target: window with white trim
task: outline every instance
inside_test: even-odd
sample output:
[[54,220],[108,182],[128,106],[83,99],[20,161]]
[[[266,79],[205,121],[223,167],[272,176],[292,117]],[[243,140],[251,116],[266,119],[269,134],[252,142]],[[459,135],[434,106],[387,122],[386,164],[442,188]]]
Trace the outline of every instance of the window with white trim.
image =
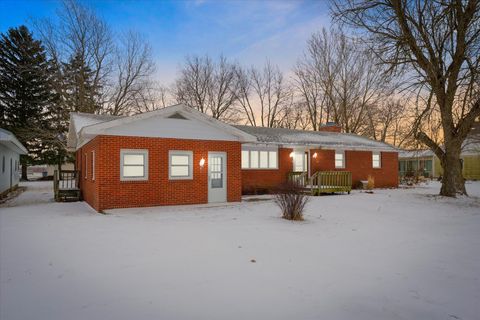
[[95,179],[95,151],[93,151],[91,152],[92,164],[92,181],[96,180]]
[[241,153],[241,168],[244,169],[248,169],[249,167],[249,161],[250,151],[248,150],[242,150]]
[[180,179],[193,179],[193,151],[169,151],[169,179],[173,180]]
[[381,153],[379,152],[372,152],[372,167],[375,168],[381,168]]
[[345,153],[344,151],[336,150],[335,153],[335,168],[345,168]]
[[122,149],[120,152],[120,176],[122,181],[148,180],[148,150],[138,149]]
[[242,150],[241,165],[242,169],[278,169],[278,154],[277,150]]
[[258,169],[259,167],[258,162],[259,152],[256,150],[251,150],[250,153],[250,157],[249,168],[254,169]]

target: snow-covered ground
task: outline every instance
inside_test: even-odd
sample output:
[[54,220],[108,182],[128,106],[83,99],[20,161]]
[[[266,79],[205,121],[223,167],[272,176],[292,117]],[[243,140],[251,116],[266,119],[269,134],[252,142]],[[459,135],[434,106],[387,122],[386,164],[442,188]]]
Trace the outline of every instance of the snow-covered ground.
[[471,198],[447,199],[436,196],[440,185],[434,183],[414,189],[376,190],[374,194],[354,192],[350,195],[313,197],[307,209],[305,222],[289,222],[279,218],[279,211],[271,201],[246,202],[224,206],[165,207],[108,211],[107,215],[97,214],[84,203],[53,203],[50,182],[27,183],[27,191],[0,207],[0,319],[69,319],[356,319],[480,319],[480,182],[467,184]]

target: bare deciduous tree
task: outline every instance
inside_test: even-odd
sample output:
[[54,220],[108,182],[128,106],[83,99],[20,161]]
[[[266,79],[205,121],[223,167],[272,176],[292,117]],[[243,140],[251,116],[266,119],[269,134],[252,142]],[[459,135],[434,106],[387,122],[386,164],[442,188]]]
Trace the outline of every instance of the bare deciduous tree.
[[364,134],[369,133],[368,110],[384,97],[390,93],[389,79],[385,75],[384,70],[378,63],[373,53],[366,49],[359,39],[350,39],[341,31],[335,30],[327,31],[323,29],[321,33],[314,34],[308,42],[306,52],[302,60],[298,61],[295,71],[296,86],[300,94],[301,99],[307,108],[310,121],[313,130],[318,130],[323,122],[333,121],[341,125],[343,130],[348,133],[357,133]]
[[229,62],[222,55],[216,63],[208,56],[203,57],[194,56],[192,57],[187,57],[181,69],[179,79],[175,82],[174,94],[175,98],[178,103],[184,103],[198,110],[203,113],[206,113],[217,119],[221,119],[225,121],[235,121],[238,115],[234,111],[236,99],[236,65]]
[[280,118],[281,119],[278,125],[278,127],[301,130],[308,130],[311,126],[308,115],[308,110],[302,102],[294,102],[289,106],[284,108],[282,112],[283,113]]
[[114,65],[114,75],[111,92],[109,93],[109,97],[105,107],[108,113],[115,115],[128,114],[138,107],[138,104],[144,101],[149,92],[150,87],[153,86],[151,78],[155,70],[155,65],[152,59],[150,46],[138,33],[130,32],[124,36],[120,45],[116,53],[116,57]]
[[[102,93],[102,89],[106,86],[111,70],[112,56],[114,45],[113,36],[106,22],[97,16],[94,11],[74,0],[64,0],[62,9],[58,13],[60,22],[57,28],[59,34],[57,37],[60,49],[64,56],[64,61],[75,56],[80,58],[83,65],[89,68],[93,74],[92,79],[92,84],[95,91]],[[97,104],[100,105],[105,101],[103,95],[99,94]]]
[[366,130],[369,136],[376,140],[384,142],[392,142],[395,146],[401,134],[401,129],[400,125],[402,120],[406,120],[405,116],[406,108],[405,102],[398,99],[388,98],[378,102],[374,105],[371,105],[367,110],[368,125]]
[[[462,1],[384,0],[338,0],[333,3],[334,16],[340,21],[356,28],[370,37],[370,45],[393,72],[405,67],[409,73],[409,85],[416,86],[426,93],[426,103],[418,106],[420,111],[415,120],[415,137],[430,148],[439,158],[444,169],[444,175],[440,195],[453,196],[466,193],[460,158],[461,146],[467,136],[474,121],[480,114],[480,99],[475,93],[479,86],[480,65],[480,3],[475,0]],[[432,139],[431,135],[422,129],[422,124],[434,110],[438,110],[444,141],[443,146]]]
[[135,101],[136,105],[133,111],[135,113],[140,113],[152,111],[164,108],[174,103],[168,88],[157,83],[154,82],[144,88],[140,93],[140,95],[136,97]]
[[243,109],[246,115],[248,123],[253,126],[272,127],[277,127],[284,121],[283,117],[286,113],[286,108],[290,108],[292,103],[293,93],[292,89],[287,82],[278,67],[274,65],[268,60],[261,71],[252,66],[249,70],[241,69],[237,72],[237,98],[238,102]]

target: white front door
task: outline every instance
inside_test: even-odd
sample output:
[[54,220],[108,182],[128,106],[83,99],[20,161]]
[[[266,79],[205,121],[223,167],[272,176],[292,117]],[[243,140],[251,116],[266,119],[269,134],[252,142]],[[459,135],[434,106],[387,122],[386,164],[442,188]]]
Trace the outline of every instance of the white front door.
[[295,153],[294,151],[293,162],[293,171],[296,172],[306,172],[307,170],[307,164],[308,158],[307,154],[303,151],[300,152],[296,151]]
[[208,152],[208,203],[217,202],[225,202],[227,201],[226,160],[226,153],[222,152]]

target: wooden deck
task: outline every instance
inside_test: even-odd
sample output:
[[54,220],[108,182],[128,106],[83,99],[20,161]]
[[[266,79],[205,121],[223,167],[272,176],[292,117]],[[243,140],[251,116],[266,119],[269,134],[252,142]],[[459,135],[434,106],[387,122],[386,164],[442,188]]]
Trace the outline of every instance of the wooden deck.
[[318,171],[309,178],[306,172],[291,172],[289,175],[289,180],[294,182],[305,189],[308,192],[313,195],[318,195],[326,193],[346,192],[349,194],[352,188],[352,179],[351,172],[347,171]]

